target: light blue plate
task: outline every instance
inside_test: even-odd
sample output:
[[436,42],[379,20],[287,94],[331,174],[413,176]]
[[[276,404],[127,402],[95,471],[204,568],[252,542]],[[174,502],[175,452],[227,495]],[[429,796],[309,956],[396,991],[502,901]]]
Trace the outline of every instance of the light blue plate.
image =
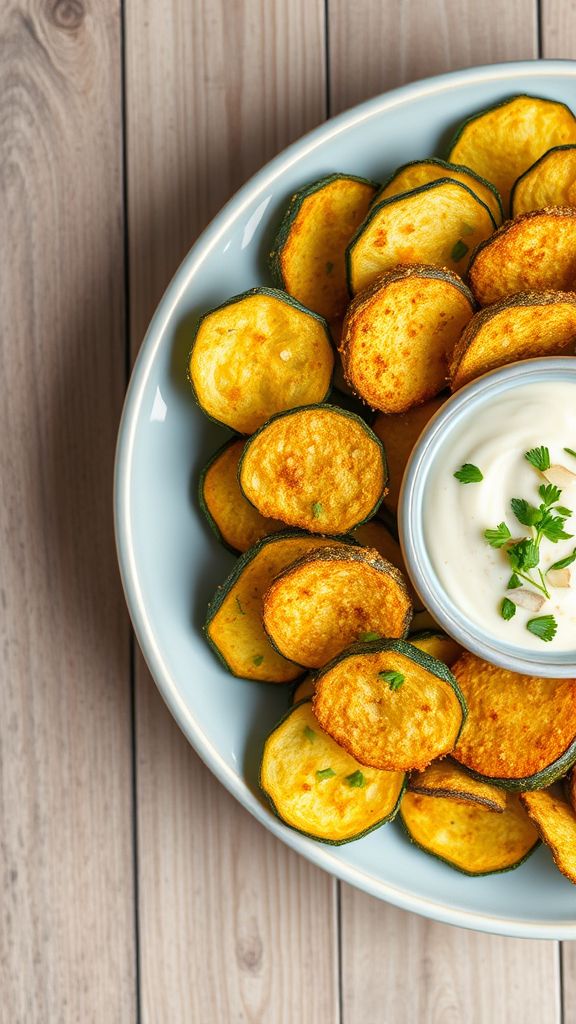
[[132,376],[119,433],[115,481],[116,536],[124,589],[138,640],[164,700],[196,751],[230,792],[277,836],[315,863],[348,882],[394,904],[438,920],[480,930],[536,938],[576,938],[576,890],[560,874],[543,848],[516,872],[471,880],[409,845],[398,824],[390,825],[355,843],[335,849],[307,839],[284,827],[272,814],[257,788],[257,767],[262,739],[289,703],[287,689],[239,680],[226,674],[203,641],[201,629],[208,599],[233,566],[233,557],[217,545],[201,517],[195,499],[198,470],[227,434],[209,422],[196,408],[186,381],[186,360],[193,323],[200,312],[253,285],[269,281],[264,260],[286,200],[302,185],[334,171],[352,172],[380,181],[400,163],[439,152],[458,122],[475,111],[515,93],[532,93],[564,101],[576,110],[576,62],[552,61],[507,64],[463,71],[412,84],[361,105],[320,127],[277,157],[237,193],[197,241],[173,279],[151,323]]

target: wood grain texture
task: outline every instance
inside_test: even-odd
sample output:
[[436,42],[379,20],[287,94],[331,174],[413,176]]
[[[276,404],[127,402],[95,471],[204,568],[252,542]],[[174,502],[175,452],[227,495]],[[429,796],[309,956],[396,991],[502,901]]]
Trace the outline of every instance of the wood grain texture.
[[8,1024],[45,1024],[49,1022],[124,1022],[135,1019],[135,979],[128,625],[117,575],[110,506],[113,452],[124,384],[124,345],[119,2],[104,0],[89,10],[83,2],[11,2],[0,6],[0,342],[0,480],[0,667],[2,698],[0,734],[0,1019]]
[[371,96],[409,81],[468,66],[537,56],[537,0],[485,0],[484,4],[458,0],[360,0],[328,0],[329,20],[331,113],[336,113]]
[[[219,785],[195,756],[169,715],[140,661],[137,673],[137,766],[142,1002],[143,1022],[264,1022],[268,1024],[332,1024],[337,1018],[335,883],[267,834]],[[175,268],[203,226],[241,182],[277,151],[325,117],[323,1],[319,0],[174,0],[168,5],[128,0],[126,13],[129,234],[132,336],[135,353],[153,309]]]
[[563,58],[576,59],[576,0],[541,0],[541,38],[542,56],[546,58]]
[[[431,923],[373,900],[343,884],[341,895],[341,920],[343,1024],[364,1024],[428,1022],[484,1024],[517,1020],[550,1024],[558,1020],[559,1006],[558,944],[495,938]],[[343,0],[329,0],[330,86],[333,113],[403,82],[470,65],[537,56],[537,8],[534,0],[492,0],[482,5],[454,0],[388,0],[362,0],[352,5]],[[374,971],[374,950],[384,951]]]

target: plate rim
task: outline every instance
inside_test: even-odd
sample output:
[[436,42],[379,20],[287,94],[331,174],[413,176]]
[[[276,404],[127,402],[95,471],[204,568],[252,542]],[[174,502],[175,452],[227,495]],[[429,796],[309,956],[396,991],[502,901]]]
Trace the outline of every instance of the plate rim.
[[148,379],[168,327],[181,298],[198,269],[242,211],[295,162],[330,139],[383,112],[432,93],[440,94],[461,85],[491,81],[511,82],[528,73],[536,79],[553,75],[576,79],[576,60],[541,59],[498,63],[462,69],[408,83],[363,102],[326,121],[285,148],[250,178],[225,204],[198,237],[179,266],[157,306],[135,360],[125,398],[118,431],[114,468],[113,501],[115,543],[124,593],[136,638],[157,688],[182,732],[205,764],[230,793],[271,833],[318,867],[369,894],[398,907],[439,922],[482,932],[522,938],[561,940],[576,939],[576,922],[563,924],[553,921],[518,921],[448,906],[431,898],[415,895],[340,860],[330,847],[303,837],[283,824],[258,800],[241,775],[229,767],[200,727],[181,696],[163,658],[146,611],[132,543],[130,486],[137,424]]

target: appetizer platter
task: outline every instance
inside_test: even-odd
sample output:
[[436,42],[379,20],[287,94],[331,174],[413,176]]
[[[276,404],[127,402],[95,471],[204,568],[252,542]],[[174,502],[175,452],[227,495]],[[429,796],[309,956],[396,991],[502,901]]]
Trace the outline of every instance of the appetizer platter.
[[[245,188],[199,242],[163,301],[131,386],[120,438],[116,475],[117,538],[125,588],[141,645],[167,703],[191,741],[217,775],[267,827],[320,865],[375,894],[438,919],[508,934],[576,937],[576,638],[576,402],[571,360],[576,352],[576,120],[566,99],[576,80],[572,64],[542,63],[529,90],[523,65],[458,73],[399,90],[336,120],[288,151]],[[530,364],[564,366],[566,380],[507,398],[450,426],[450,413],[481,385]],[[422,510],[421,545],[430,561],[423,584],[412,537],[411,501]],[[442,611],[443,594],[479,636],[471,643]],[[193,424],[198,454],[192,463],[166,442],[182,444]],[[426,491],[416,490],[414,465],[430,451]],[[419,125],[418,146],[406,144],[403,117]],[[379,158],[369,140],[380,127],[386,142]],[[150,488],[150,463],[159,468],[163,487]],[[447,423],[444,447],[425,443]],[[194,482],[182,502],[182,464]],[[166,489],[181,496],[166,515]],[[139,516],[144,491],[151,508]]]

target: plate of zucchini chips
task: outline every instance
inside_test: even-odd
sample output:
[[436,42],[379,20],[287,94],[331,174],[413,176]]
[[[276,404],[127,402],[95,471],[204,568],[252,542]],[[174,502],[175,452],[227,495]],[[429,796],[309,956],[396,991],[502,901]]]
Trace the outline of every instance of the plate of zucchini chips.
[[398,501],[404,469],[419,435],[451,394],[488,371],[531,357],[575,355],[576,336],[576,62],[546,60],[470,69],[401,87],[329,121],[278,156],[241,189],[194,244],[159,305],[134,369],[119,434],[115,486],[116,535],[123,582],[136,634],[156,683],[185,735],[220,781],[273,833],[322,868],[380,898],[438,920],[486,931],[529,937],[576,938],[576,678],[531,678],[486,663],[439,630],[407,577],[398,538]]

